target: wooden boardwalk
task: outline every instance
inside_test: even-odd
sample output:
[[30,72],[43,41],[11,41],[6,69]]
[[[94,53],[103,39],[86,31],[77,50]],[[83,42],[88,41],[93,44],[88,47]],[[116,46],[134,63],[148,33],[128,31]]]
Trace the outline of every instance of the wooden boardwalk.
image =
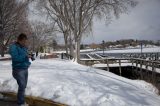
[[152,71],[154,71],[158,70],[157,73],[160,73],[160,61],[149,60],[137,58],[106,58],[102,59],[89,59],[81,60],[81,63],[88,66],[93,66],[95,64],[105,64],[103,65],[107,68],[114,67],[114,64],[116,68],[117,67],[121,68],[122,64],[124,64],[137,67]]

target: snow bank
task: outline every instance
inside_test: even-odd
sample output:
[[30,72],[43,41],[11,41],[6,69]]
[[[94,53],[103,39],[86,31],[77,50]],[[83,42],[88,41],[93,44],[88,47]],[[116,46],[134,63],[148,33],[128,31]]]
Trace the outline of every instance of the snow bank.
[[134,80],[134,81],[139,87],[152,93],[158,94],[158,89],[153,86],[153,85],[142,80]]
[[[41,97],[52,100],[58,102],[74,106],[143,106],[159,106],[160,102],[160,97],[152,91],[153,86],[148,86],[148,83],[140,81],[136,81],[130,80],[102,70],[94,69],[90,67],[83,66],[70,61],[54,59],[48,60],[38,60],[34,61],[29,71],[29,78],[28,85],[26,89],[26,94],[34,96]],[[0,91],[8,91],[17,92],[17,86],[16,81],[12,78],[11,63],[9,60],[4,62],[0,62]]]
[[[114,50],[110,50],[104,52],[106,53],[141,53],[141,49],[140,48],[136,49],[127,49],[123,48],[125,49]],[[150,52],[152,53],[159,52],[160,52],[160,47],[154,47],[150,48],[143,48],[142,51],[144,53],[148,52],[146,53]],[[98,52],[94,52],[97,53],[103,53],[103,51],[96,51]]]

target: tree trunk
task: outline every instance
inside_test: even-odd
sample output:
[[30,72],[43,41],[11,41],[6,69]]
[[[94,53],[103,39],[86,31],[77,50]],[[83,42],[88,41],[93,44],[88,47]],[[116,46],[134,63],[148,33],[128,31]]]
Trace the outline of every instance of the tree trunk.
[[[0,53],[1,57],[4,57],[4,43],[3,45],[4,41],[4,38],[3,33],[0,33]],[[1,30],[0,30],[1,32],[3,31]]]
[[66,54],[68,54],[68,37],[66,36],[69,36],[65,33],[64,32],[64,36],[65,46]]
[[[1,57],[4,57],[4,53],[3,46],[4,38],[3,31],[2,20],[0,20],[0,53]],[[1,11],[0,10],[0,12],[1,12]]]
[[0,45],[0,53],[1,57],[4,57],[5,52],[4,51],[4,46],[2,45]]
[[70,45],[70,54],[73,58],[74,56],[74,48],[72,42]]
[[75,44],[75,61],[78,63],[80,63],[80,41],[76,41]]
[[70,54],[73,58],[74,56],[74,49],[72,41],[71,36],[69,36],[69,48]]

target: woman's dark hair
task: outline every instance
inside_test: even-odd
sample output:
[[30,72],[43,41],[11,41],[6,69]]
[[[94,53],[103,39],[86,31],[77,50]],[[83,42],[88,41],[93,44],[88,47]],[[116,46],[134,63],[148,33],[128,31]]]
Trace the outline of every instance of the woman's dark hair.
[[17,40],[19,41],[26,40],[28,39],[26,34],[22,33],[18,36]]

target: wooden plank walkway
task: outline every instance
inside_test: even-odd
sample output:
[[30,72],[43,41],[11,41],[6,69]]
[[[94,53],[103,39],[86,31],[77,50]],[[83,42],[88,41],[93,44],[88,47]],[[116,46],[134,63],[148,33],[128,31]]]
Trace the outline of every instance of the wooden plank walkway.
[[81,63],[86,65],[89,66],[93,66],[95,64],[104,64],[105,67],[108,68],[108,71],[110,67],[119,67],[119,71],[121,72],[121,68],[123,65],[127,65],[134,66],[141,69],[145,69],[153,72],[160,73],[160,61],[148,60],[137,58],[107,58],[109,59],[105,58],[107,59],[89,59],[81,60]]

